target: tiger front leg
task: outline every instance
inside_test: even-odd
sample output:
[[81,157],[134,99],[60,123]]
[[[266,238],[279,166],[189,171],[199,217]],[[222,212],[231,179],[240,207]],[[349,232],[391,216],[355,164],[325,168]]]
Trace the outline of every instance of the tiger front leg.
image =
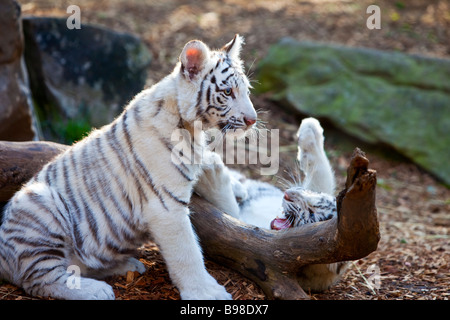
[[207,271],[205,267],[201,250],[198,240],[194,232],[189,216],[189,210],[185,207],[181,207],[167,212],[163,212],[155,215],[151,222],[150,229],[154,239],[160,249],[167,266],[172,281],[180,291],[180,295],[183,300],[230,300],[231,296]]
[[207,154],[207,158],[203,167],[203,171],[195,187],[194,188],[195,192],[210,202],[224,212],[236,218],[240,217],[240,211],[237,199],[244,200],[247,198],[247,193],[245,188],[234,175],[231,174],[229,169],[225,165],[218,154],[211,152]]

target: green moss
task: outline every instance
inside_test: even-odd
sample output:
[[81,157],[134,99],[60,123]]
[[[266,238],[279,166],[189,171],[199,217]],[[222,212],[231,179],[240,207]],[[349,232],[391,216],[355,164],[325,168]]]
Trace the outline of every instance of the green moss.
[[366,142],[374,144],[380,143],[389,146],[429,171],[446,183],[450,184],[450,168],[448,164],[448,147],[450,143],[450,60],[434,59],[393,52],[319,44],[310,42],[300,42],[290,39],[284,39],[269,50],[268,54],[260,63],[258,67],[257,79],[260,85],[255,88],[255,93],[266,93],[270,98],[291,110],[297,110],[300,114],[327,119],[340,129]]
[[70,145],[77,141],[78,141],[85,137],[92,129],[87,112],[87,108],[80,107],[81,110],[80,115],[75,118],[67,118],[58,113],[55,108],[48,105],[40,106],[34,100],[34,107],[41,127],[44,135],[44,139]]

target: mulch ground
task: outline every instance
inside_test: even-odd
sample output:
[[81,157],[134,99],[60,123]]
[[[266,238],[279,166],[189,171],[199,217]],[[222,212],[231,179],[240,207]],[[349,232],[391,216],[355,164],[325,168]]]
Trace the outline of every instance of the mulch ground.
[[[450,58],[450,4],[446,1],[378,1],[382,14],[382,30],[370,31],[365,27],[367,1],[350,2],[346,1],[255,1],[249,2],[237,0],[199,2],[189,1],[160,1],[116,0],[106,1],[90,0],[80,1],[20,0],[24,15],[53,16],[67,17],[66,9],[69,4],[79,4],[83,23],[96,23],[116,30],[136,33],[147,43],[154,57],[149,73],[148,85],[155,83],[171,70],[184,43],[193,38],[201,38],[213,47],[220,47],[238,31],[247,38],[243,54],[248,69],[264,55],[270,45],[286,35],[302,40],[315,40],[405,52],[445,58]],[[358,146],[367,153],[371,168],[377,170],[377,205],[379,216],[381,239],[377,250],[366,257],[352,263],[341,281],[329,290],[320,294],[312,293],[310,298],[319,300],[338,299],[415,299],[420,300],[449,299],[450,267],[450,191],[429,174],[389,150],[365,145],[324,123],[327,153],[338,178],[338,186],[343,186],[347,166],[353,149]],[[113,286],[117,299],[159,299],[164,300],[179,299],[179,292],[171,283],[162,257],[157,247],[150,243],[141,248],[139,257],[148,270],[142,275],[130,273],[124,276],[107,278],[107,282]],[[293,169],[296,150],[295,133],[302,118],[286,112],[263,97],[254,97],[254,106],[264,111],[260,115],[267,127],[280,129],[280,157],[282,167],[274,181],[280,178],[288,178]],[[252,282],[238,273],[207,260],[206,265],[210,273],[237,299],[248,300],[265,299],[264,293]],[[0,299],[35,299],[24,294],[23,290],[4,282],[0,284]],[[258,178],[258,172],[254,166],[239,166],[248,176]]]

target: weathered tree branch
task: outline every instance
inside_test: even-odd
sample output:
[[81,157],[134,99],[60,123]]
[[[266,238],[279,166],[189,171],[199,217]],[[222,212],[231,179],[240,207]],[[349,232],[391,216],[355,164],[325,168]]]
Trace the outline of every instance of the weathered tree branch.
[[0,202],[6,202],[19,190],[22,185],[30,179],[48,162],[63,151],[68,148],[68,146],[51,142],[34,141],[32,142],[14,142],[0,141]]
[[[376,249],[380,238],[375,200],[376,172],[367,168],[369,162],[362,151],[356,148],[348,169],[345,189],[337,196],[338,216],[330,220],[281,231],[266,230],[247,224],[221,212],[206,200],[194,195],[190,205],[192,213],[191,219],[201,242],[205,255],[218,263],[238,271],[258,284],[269,298],[282,299],[304,299],[308,297],[297,281],[297,275],[302,267],[312,264],[319,264],[358,259],[364,257]],[[46,142],[32,142],[26,143],[0,142],[0,201],[7,201],[20,186],[29,179],[57,154],[65,150],[67,146]]]

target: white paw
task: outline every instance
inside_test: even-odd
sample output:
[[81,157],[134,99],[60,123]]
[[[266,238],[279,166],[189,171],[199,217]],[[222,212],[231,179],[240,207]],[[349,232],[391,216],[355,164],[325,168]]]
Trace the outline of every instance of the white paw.
[[246,200],[248,197],[248,193],[246,189],[242,183],[238,180],[231,176],[231,187],[233,191],[235,197],[238,202],[242,202]]
[[308,118],[303,120],[298,131],[298,140],[299,146],[302,152],[307,153],[312,153],[319,154],[323,149],[323,144],[324,140],[323,133],[323,129],[320,124],[318,120],[314,118]]
[[[218,154],[209,154],[209,163],[202,166],[203,171],[200,177],[196,187],[202,189],[201,191],[209,192],[211,189],[215,190],[219,190],[223,184],[230,184],[230,179],[226,172],[226,168],[220,158]],[[210,160],[214,158],[216,160]]]
[[118,275],[118,276],[127,274],[128,271],[134,272],[136,271],[140,273],[140,274],[144,273],[146,269],[145,268],[144,264],[138,260],[134,258],[130,257],[122,263],[118,264],[115,268],[107,270],[106,271],[102,276],[103,277],[113,275]]
[[232,300],[232,296],[226,290],[223,286],[219,285],[213,277],[208,274],[207,280],[206,278],[205,281],[201,281],[183,290],[180,290],[180,295],[183,300]]
[[73,288],[64,287],[65,285],[53,289],[55,290],[50,295],[54,297],[69,300],[114,300],[115,296],[112,287],[105,282],[92,279],[86,278],[81,277],[79,283]]
[[[222,194],[230,184],[230,178],[227,173],[225,165],[221,162],[210,164],[202,166],[203,171],[197,183],[194,188],[197,193],[206,199],[211,201],[218,195]],[[219,157],[218,155],[215,156]]]
[[[194,188],[195,192],[210,202],[224,212],[238,219],[240,211],[233,188],[232,177],[230,174],[229,170],[222,162],[219,155],[215,154],[211,154],[209,159],[216,159],[215,163],[209,164],[203,166],[203,171],[197,183]],[[239,186],[236,186],[236,191],[240,197],[246,197],[246,194],[242,190],[238,190]],[[236,182],[240,184],[237,180]]]
[[125,266],[125,268],[127,272],[130,271],[134,272],[136,271],[142,274],[146,271],[146,269],[143,263],[138,260],[134,258],[129,258],[126,263]]
[[112,287],[105,282],[86,278],[81,278],[80,289],[84,293],[83,299],[92,300],[114,300],[115,296]]

